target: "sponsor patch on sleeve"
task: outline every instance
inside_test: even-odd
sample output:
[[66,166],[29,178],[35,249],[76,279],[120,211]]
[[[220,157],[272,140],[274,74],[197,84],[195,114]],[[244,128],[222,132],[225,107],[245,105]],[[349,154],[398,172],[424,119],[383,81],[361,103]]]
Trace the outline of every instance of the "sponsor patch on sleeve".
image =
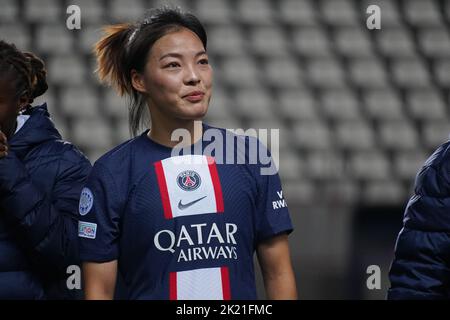
[[91,239],[95,239],[96,237],[96,233],[97,225],[96,223],[92,223],[81,221],[79,221],[78,226],[78,236],[81,237]]

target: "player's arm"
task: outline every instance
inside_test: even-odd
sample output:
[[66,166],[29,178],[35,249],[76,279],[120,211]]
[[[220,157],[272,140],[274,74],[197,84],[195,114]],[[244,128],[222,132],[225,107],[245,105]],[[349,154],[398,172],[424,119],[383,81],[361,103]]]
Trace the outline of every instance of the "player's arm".
[[117,273],[117,260],[106,262],[105,263],[87,262],[83,262],[83,272],[84,282],[85,300],[112,300],[114,297],[115,288]]
[[260,243],[257,248],[257,252],[259,263],[261,268],[265,286],[267,299],[276,300],[288,300],[297,299],[297,294],[296,283],[291,261],[287,234],[281,234]]

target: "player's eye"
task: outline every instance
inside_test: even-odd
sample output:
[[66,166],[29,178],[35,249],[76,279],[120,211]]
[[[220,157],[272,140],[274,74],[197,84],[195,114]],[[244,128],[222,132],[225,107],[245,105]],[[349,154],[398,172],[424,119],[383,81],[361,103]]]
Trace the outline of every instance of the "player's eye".
[[179,66],[180,65],[176,62],[172,62],[168,64],[167,63],[166,68],[174,68]]
[[198,62],[205,65],[209,64],[209,60],[205,58],[206,59],[202,59]]

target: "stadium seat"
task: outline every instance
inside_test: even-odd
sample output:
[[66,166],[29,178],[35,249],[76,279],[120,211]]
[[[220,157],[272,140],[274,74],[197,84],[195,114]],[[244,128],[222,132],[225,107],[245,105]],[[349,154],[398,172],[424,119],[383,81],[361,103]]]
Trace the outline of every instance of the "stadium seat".
[[446,58],[444,59],[438,59],[434,61],[433,66],[433,73],[434,77],[439,85],[444,89],[446,89],[450,88],[450,58]]
[[360,118],[359,113],[359,102],[353,91],[346,89],[340,90],[332,89],[330,90],[325,90],[322,92],[320,94],[321,107],[323,115],[327,118],[341,120],[354,120]]
[[362,194],[361,200],[368,205],[378,205],[382,203],[386,205],[393,205],[404,202],[408,195],[406,192],[405,187],[399,182],[395,180],[391,179],[386,179],[382,181],[373,181],[364,186]]
[[199,19],[206,24],[217,25],[215,24],[225,25],[232,24],[233,20],[232,16],[233,12],[229,1],[217,0],[197,0],[195,6],[195,11]]
[[434,1],[412,0],[407,0],[403,2],[403,8],[407,21],[413,25],[422,26],[441,25],[442,21],[442,17]]
[[436,149],[440,145],[445,142],[449,140],[450,124],[448,120],[434,121],[425,121],[422,125],[421,136],[424,146],[431,150]]
[[237,15],[242,23],[256,25],[269,25],[273,24],[274,20],[272,7],[271,5],[271,1],[265,0],[241,0],[236,2],[236,11]]
[[1,39],[9,43],[14,43],[19,49],[24,50],[32,50],[32,40],[30,35],[29,28],[27,25],[12,23],[14,24],[0,24],[0,35]]
[[420,31],[418,37],[419,42],[421,50],[426,56],[431,58],[448,57],[450,50],[450,40],[448,32],[445,28],[428,28]]
[[353,5],[353,1],[349,0],[321,0],[320,3],[321,12],[323,16],[324,21],[330,25],[341,26],[356,26],[358,23],[358,18],[355,9]]
[[83,86],[72,86],[64,88],[60,93],[61,105],[61,110],[64,115],[71,118],[75,117],[80,119],[94,117],[100,114],[98,109],[99,101],[96,91],[89,87]]
[[[356,2],[360,5],[360,12],[366,13],[367,8],[371,5],[376,5],[380,8],[381,16],[381,22],[383,30],[387,27],[400,26],[402,23],[402,15],[399,11],[396,1],[388,0],[365,0]],[[386,32],[380,32],[383,33],[388,33]]]
[[261,88],[257,88],[253,89],[248,89],[238,90],[235,95],[235,109],[237,113],[242,117],[248,119],[267,119],[273,117],[273,111],[272,113],[273,104],[272,100],[268,92]]
[[[217,55],[229,57],[232,56],[243,55],[245,54],[246,44],[242,33],[237,26],[226,26],[219,26],[211,27],[209,31],[208,42],[208,51],[210,51]],[[227,41],[223,41],[223,39],[227,39]]]
[[341,65],[337,60],[333,59],[321,58],[316,59],[312,59],[309,61],[305,62],[306,67],[309,78],[312,85],[323,88],[340,88],[345,85],[344,80],[344,71]]
[[[47,23],[54,22],[65,22],[66,16],[65,14],[65,10],[63,11],[61,6],[61,2],[57,0],[42,0],[38,1],[32,0],[25,0],[23,6],[24,4],[24,16],[27,22],[43,22]],[[63,24],[65,27],[65,23]]]
[[303,75],[299,66],[295,59],[287,56],[281,59],[277,57],[269,58],[265,61],[262,67],[264,74],[263,79],[266,84],[272,87],[282,89],[297,88],[301,87],[302,82],[301,80]]
[[260,27],[252,28],[249,32],[248,43],[251,50],[253,54],[260,56],[270,57],[272,56],[282,58],[288,55],[288,45],[285,38],[284,32],[279,28],[270,26],[268,27]]
[[241,56],[233,58],[230,57],[225,59],[220,67],[222,71],[221,75],[220,75],[224,82],[231,87],[260,87],[259,78],[259,69],[256,65],[255,61],[245,56]]
[[320,120],[312,121],[304,121],[300,120],[293,123],[293,131],[294,139],[293,139],[296,143],[298,148],[302,150],[321,150],[328,149],[332,145],[331,134],[329,127],[324,122]]
[[65,25],[59,24],[45,24],[40,26],[37,30],[36,35],[36,46],[39,51],[43,53],[52,54],[65,54],[73,52],[73,31],[69,30]]
[[417,132],[411,123],[405,119],[406,120],[392,121],[385,121],[381,123],[378,129],[378,136],[381,146],[389,150],[412,150],[416,148],[420,147],[420,145],[418,137]]
[[364,29],[357,29],[350,27],[344,27],[336,30],[333,37],[335,40],[336,48],[339,54],[343,55],[345,57],[370,57],[373,53],[373,49],[371,43],[368,38],[368,35]]
[[330,41],[325,32],[322,28],[318,27],[298,27],[292,31],[291,37],[292,39],[292,45],[295,52],[303,56],[310,57],[327,57],[333,54],[330,47]]
[[375,39],[380,52],[387,57],[397,57],[399,58],[415,56],[415,46],[410,33],[409,29],[404,28],[400,27],[387,27],[381,32],[376,33]]
[[317,23],[317,14],[311,0],[280,0],[279,3],[279,17],[282,22],[289,25],[313,25]]
[[336,124],[335,134],[336,142],[337,146],[342,150],[368,150],[374,148],[375,144],[375,140],[373,132],[370,124],[364,121],[341,121]]
[[382,62],[375,58],[360,58],[356,59],[352,59],[349,63],[348,70],[348,74],[352,83],[356,86],[362,88],[385,88],[388,84],[388,77],[384,68]]
[[430,76],[427,69],[424,65],[423,61],[413,58],[415,59],[398,59],[392,63],[392,75],[395,82],[400,88],[418,88],[429,87],[430,83]]
[[19,4],[14,0],[0,0],[0,23],[7,24],[13,23],[18,20],[17,19],[19,12]]
[[341,153],[331,150],[325,150],[321,151],[313,151],[308,153],[305,158],[304,165],[305,167],[304,172],[304,176],[317,181],[318,180],[325,181],[339,179],[345,177],[345,163]]
[[391,174],[390,162],[385,153],[375,150],[369,151],[357,151],[351,154],[348,160],[348,167],[347,172],[348,176],[366,182],[372,180],[380,180],[389,178]]
[[403,116],[402,103],[399,96],[397,91],[389,88],[384,89],[370,89],[366,90],[363,96],[364,104],[364,108],[367,115],[369,119],[380,120],[400,120]]
[[84,67],[84,62],[76,56],[72,55],[65,56],[53,56],[47,60],[48,68],[48,76],[49,82],[53,85],[73,85],[82,84],[85,80],[85,76],[87,71]]
[[408,152],[396,152],[393,159],[393,169],[395,176],[404,181],[409,182],[413,176],[414,178],[422,166],[427,158],[427,153],[420,149],[419,149]]
[[407,92],[406,101],[405,105],[407,110],[413,119],[420,121],[425,120],[439,120],[447,118],[446,106],[440,95],[436,90],[432,89],[425,89],[423,90],[412,90]]
[[109,10],[107,11],[111,20],[116,23],[133,22],[137,21],[143,17],[145,10],[149,8],[145,6],[143,0],[112,0],[107,2],[109,6]]
[[317,105],[316,101],[310,91],[306,90],[297,90],[293,89],[291,90],[287,89],[282,91],[278,95],[276,104],[279,111],[279,115],[285,119],[300,120],[312,120],[318,118],[317,109]]

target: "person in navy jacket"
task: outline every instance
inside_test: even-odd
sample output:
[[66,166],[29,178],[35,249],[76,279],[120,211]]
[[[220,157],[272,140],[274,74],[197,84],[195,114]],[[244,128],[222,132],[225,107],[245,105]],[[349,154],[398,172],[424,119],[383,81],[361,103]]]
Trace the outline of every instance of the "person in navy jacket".
[[442,145],[431,155],[419,172],[416,178],[414,194],[411,198],[407,206],[404,217],[404,225],[398,237],[395,250],[395,257],[389,274],[391,286],[388,292],[388,299],[450,299],[450,140]]
[[0,299],[69,299],[80,295],[80,291],[68,289],[66,285],[67,276],[66,271],[67,266],[79,263],[77,232],[77,216],[79,195],[91,167],[90,163],[77,148],[62,139],[49,116],[46,104],[32,108],[33,99],[45,93],[48,87],[46,81],[46,73],[43,62],[31,53],[23,53],[12,44],[0,41]]

